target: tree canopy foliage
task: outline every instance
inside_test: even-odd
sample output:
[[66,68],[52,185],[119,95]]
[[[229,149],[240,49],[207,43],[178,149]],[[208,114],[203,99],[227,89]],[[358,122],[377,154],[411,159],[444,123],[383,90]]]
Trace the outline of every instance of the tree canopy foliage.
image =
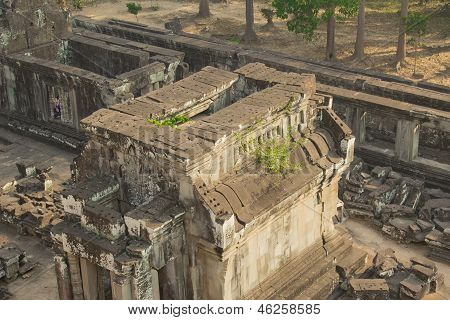
[[307,40],[312,40],[318,26],[321,21],[328,21],[334,14],[338,21],[357,13],[358,9],[359,0],[273,0],[272,5],[275,9],[277,17],[288,20],[287,23],[288,30],[293,32],[302,34]]
[[130,13],[137,16],[142,9],[142,6],[139,4],[132,2],[126,4],[129,13]]

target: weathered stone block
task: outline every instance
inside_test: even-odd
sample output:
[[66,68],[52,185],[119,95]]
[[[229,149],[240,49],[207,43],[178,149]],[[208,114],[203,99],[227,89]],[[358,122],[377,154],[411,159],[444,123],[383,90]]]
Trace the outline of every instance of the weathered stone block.
[[422,281],[413,275],[411,275],[400,283],[400,299],[410,299],[419,300],[423,298],[425,294],[430,290],[430,284]]
[[437,274],[435,270],[428,268],[418,264],[416,264],[412,266],[411,270],[414,275],[421,280],[427,282],[434,280]]
[[389,299],[389,287],[385,279],[351,279],[349,282],[349,288],[351,296],[359,300],[385,300]]

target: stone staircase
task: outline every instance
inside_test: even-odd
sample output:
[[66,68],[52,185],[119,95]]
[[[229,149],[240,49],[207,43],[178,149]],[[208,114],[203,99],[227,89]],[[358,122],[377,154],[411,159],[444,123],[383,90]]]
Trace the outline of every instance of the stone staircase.
[[246,294],[242,299],[262,299],[293,300],[327,299],[339,283],[340,279],[339,273],[336,270],[336,264],[345,269],[349,272],[353,272],[364,265],[367,257],[367,253],[357,248],[353,247],[352,241],[347,233],[338,231],[330,236],[325,238],[325,245],[320,241],[315,243],[297,256],[291,259],[258,286]]

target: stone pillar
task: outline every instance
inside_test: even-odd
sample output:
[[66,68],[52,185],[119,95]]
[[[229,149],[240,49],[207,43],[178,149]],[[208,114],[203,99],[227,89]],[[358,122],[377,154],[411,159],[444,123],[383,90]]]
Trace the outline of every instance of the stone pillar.
[[71,282],[68,266],[63,256],[55,256],[54,258],[55,268],[57,279],[58,290],[59,294],[59,298],[62,300],[72,300],[73,298]]
[[76,300],[82,300],[84,299],[83,294],[83,290],[81,277],[80,264],[79,258],[75,255],[67,254],[67,258],[69,265],[70,275],[72,286],[73,299]]
[[147,261],[137,266],[133,274],[130,278],[131,282],[131,300],[160,300],[159,284],[158,273],[156,270],[151,268]]
[[105,295],[104,276],[104,270],[102,267],[98,266],[97,267],[97,284],[98,296],[98,300],[104,300],[106,299]]
[[81,257],[80,262],[81,272],[82,278],[84,297],[85,300],[98,300],[98,270],[97,266],[86,259]]
[[121,276],[117,275],[112,272],[111,273],[111,279],[112,295],[112,299],[115,300],[131,300],[132,298],[132,294],[130,277]]
[[153,300],[159,300],[161,299],[160,295],[159,282],[158,271],[154,269],[151,270],[152,288],[152,292]]
[[355,145],[357,146],[361,145],[365,143],[366,129],[366,118],[367,112],[360,108],[353,108],[353,109],[348,116],[349,116],[350,121],[349,121],[353,134],[355,137]]
[[418,121],[412,120],[398,120],[397,125],[395,147],[395,152],[396,156],[399,160],[408,161],[412,161],[417,157],[418,153],[419,140],[420,126]]

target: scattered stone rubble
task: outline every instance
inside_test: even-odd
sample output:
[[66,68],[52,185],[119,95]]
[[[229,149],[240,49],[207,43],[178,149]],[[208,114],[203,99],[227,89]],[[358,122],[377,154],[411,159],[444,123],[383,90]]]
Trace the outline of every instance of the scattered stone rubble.
[[358,158],[352,164],[341,181],[340,195],[345,205],[345,215],[335,217],[336,222],[341,222],[346,215],[356,217],[372,219],[383,231],[391,237],[405,243],[414,242],[424,242],[430,247],[430,257],[450,261],[450,194],[438,189],[425,188],[424,181],[414,178],[404,176],[388,167],[375,166],[372,170],[362,161]]
[[50,174],[51,168],[40,169],[31,163],[18,163],[19,176],[10,182],[3,186],[0,192],[0,221],[16,226],[21,234],[28,234],[40,236],[46,243],[50,244],[51,240],[49,231],[53,225],[59,223],[64,215],[64,211],[61,202],[58,187],[53,185],[53,180]]
[[0,279],[3,279],[7,282],[11,282],[15,280],[19,276],[23,275],[31,270],[35,267],[35,264],[29,261],[28,260],[25,252],[13,244],[9,244],[0,248]]
[[374,300],[398,299],[405,300],[419,300],[425,297],[425,295],[441,291],[444,285],[444,274],[438,273],[435,263],[425,258],[418,257],[414,257],[406,264],[402,264],[397,258],[393,249],[387,249],[378,252],[369,265],[365,264],[353,273],[347,274],[342,271],[346,268],[339,263],[337,263],[337,270],[341,278],[341,287],[346,293],[341,297],[345,299]]
[[7,300],[12,296],[11,294],[6,288],[0,287],[0,300]]

